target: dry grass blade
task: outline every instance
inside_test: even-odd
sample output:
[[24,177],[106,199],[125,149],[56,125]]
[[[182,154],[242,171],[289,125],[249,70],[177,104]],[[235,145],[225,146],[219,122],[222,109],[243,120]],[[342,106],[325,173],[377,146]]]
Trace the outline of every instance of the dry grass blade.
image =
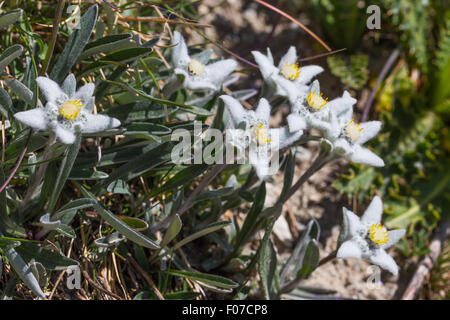
[[254,0],[254,1],[259,3],[264,6],[274,11],[290,20],[296,24],[304,30],[320,43],[321,45],[329,51],[331,51],[331,48],[322,40],[308,28],[300,22],[281,10],[261,0]]

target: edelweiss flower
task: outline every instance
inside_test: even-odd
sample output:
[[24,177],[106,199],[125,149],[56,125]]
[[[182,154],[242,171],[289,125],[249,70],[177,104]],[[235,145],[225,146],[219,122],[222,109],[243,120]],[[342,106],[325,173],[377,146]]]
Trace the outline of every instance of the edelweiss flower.
[[36,130],[50,130],[55,133],[57,138],[62,142],[66,144],[72,144],[75,140],[75,136],[74,132],[79,131],[85,133],[95,133],[120,126],[120,121],[105,115],[96,115],[92,114],[95,100],[93,94],[95,87],[93,83],[86,84],[76,91],[76,80],[73,74],[69,74],[63,83],[61,87],[54,81],[46,77],[37,77],[36,81],[47,101],[45,107],[40,107],[23,112],[19,112],[14,115],[17,120]]
[[290,82],[295,86],[296,90],[302,92],[307,89],[307,85],[313,77],[323,71],[322,67],[315,65],[300,67],[297,62],[298,57],[294,46],[291,46],[286,54],[281,59],[277,68],[275,65],[273,57],[269,48],[267,48],[267,56],[257,51],[251,51],[259,67],[264,80],[272,86],[276,88],[276,95],[287,96],[288,94],[284,88],[279,86],[279,82],[286,80]]
[[386,249],[396,244],[405,234],[405,230],[401,229],[389,231],[380,223],[382,214],[382,200],[377,196],[375,196],[369,206],[361,218],[345,208],[343,208],[344,222],[340,237],[341,244],[337,253],[337,258],[361,258],[366,259],[373,263],[378,265],[396,275],[398,274],[398,266],[390,255],[386,253]]
[[355,163],[360,163],[378,167],[384,166],[384,161],[370,150],[361,146],[362,144],[375,137],[381,129],[381,121],[370,121],[357,124],[352,117],[352,112],[345,108],[337,109],[339,108],[330,108],[329,113],[330,120],[328,129],[325,130],[325,135],[328,141],[332,144],[333,152],[345,157],[349,160]]
[[353,111],[352,106],[356,103],[356,99],[352,98],[346,90],[342,97],[336,98],[330,101],[323,94],[320,90],[320,83],[316,80],[312,83],[306,91],[300,91],[291,83],[283,79],[280,83],[280,86],[284,88],[288,94],[288,98],[290,102],[292,112],[287,118],[290,131],[295,131],[303,129],[307,127],[328,131],[330,130],[330,117],[329,110],[334,110],[335,114],[352,114]]
[[239,102],[239,101],[228,95],[219,96],[224,102],[230,114],[235,129],[227,129],[227,138],[232,145],[241,150],[249,148],[249,161],[255,169],[257,174],[261,179],[265,179],[269,176],[274,173],[270,167],[270,159],[269,152],[275,152],[292,144],[302,136],[303,132],[299,131],[291,135],[287,128],[269,128],[269,124],[271,107],[267,100],[263,98],[260,99],[258,106],[255,111],[251,110],[246,110]]
[[237,67],[237,62],[232,59],[226,59],[213,63],[205,65],[203,61],[198,60],[189,56],[187,47],[184,39],[179,32],[174,32],[172,43],[174,46],[172,50],[172,60],[175,68],[174,70],[175,74],[180,74],[184,75],[184,80],[183,87],[193,90],[207,89],[217,91],[227,78]]

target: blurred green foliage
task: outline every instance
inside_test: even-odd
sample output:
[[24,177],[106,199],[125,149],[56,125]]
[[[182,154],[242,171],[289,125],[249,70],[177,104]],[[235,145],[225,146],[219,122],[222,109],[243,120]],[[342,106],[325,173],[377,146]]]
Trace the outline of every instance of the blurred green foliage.
[[[414,234],[411,248],[402,250],[405,254],[420,255],[426,253],[426,240],[439,220],[450,218],[448,211],[450,203],[450,136],[448,131],[450,98],[450,53],[450,9],[442,2],[387,0],[383,2],[391,20],[391,30],[382,32],[389,32],[400,40],[400,47],[403,51],[403,57],[391,70],[378,92],[376,109],[384,125],[382,134],[378,135],[374,145],[375,152],[383,154],[386,166],[378,170],[351,164],[350,173],[334,184],[337,189],[362,201],[370,198],[377,192],[383,195],[385,203],[386,223],[388,227],[409,227],[409,235]],[[425,229],[416,228],[417,222]]]

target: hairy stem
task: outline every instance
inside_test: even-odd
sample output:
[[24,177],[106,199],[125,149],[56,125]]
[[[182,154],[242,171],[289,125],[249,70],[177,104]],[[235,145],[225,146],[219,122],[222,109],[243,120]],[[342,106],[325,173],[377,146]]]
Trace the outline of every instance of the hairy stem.
[[29,201],[30,201],[36,190],[40,184],[44,176],[49,163],[48,161],[51,157],[52,155],[51,148],[55,142],[56,140],[56,135],[53,133],[51,133],[45,149],[42,158],[43,164],[41,164],[36,174],[32,185],[28,190],[22,202],[22,211],[24,210]]
[[[193,205],[193,201],[211,182],[221,171],[225,168],[226,164],[217,164],[204,178],[200,183],[189,196],[183,204],[180,209],[175,212],[181,216],[185,212]],[[170,215],[162,221],[151,228],[154,231],[158,230],[161,228],[171,223],[175,216],[176,215]]]
[[[284,285],[283,286],[281,290],[281,293],[286,293],[291,291],[296,288],[303,278],[298,276]],[[330,254],[319,261],[317,268],[321,266],[334,259],[336,256],[337,251],[334,251],[330,253]]]

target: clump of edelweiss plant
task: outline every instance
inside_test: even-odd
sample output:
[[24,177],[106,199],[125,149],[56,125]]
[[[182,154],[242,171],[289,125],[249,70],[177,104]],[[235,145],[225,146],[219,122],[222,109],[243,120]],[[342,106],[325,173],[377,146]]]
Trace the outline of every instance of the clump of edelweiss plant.
[[[19,44],[9,48],[0,58],[0,71],[6,70],[13,75],[2,74],[1,81],[25,103],[13,103],[7,91],[0,85],[0,101],[8,110],[2,113],[2,128],[17,145],[24,143],[23,151],[11,174],[8,158],[0,171],[0,203],[1,221],[7,221],[7,229],[0,223],[0,235],[7,244],[9,237],[29,237],[36,241],[15,241],[8,247],[0,245],[0,251],[27,286],[39,297],[46,298],[41,285],[42,257],[56,256],[62,269],[79,264],[57,250],[46,252],[43,243],[46,236],[58,234],[57,240],[77,237],[71,223],[78,210],[93,207],[108,227],[99,224],[100,235],[92,244],[102,248],[94,254],[103,255],[125,240],[134,241],[135,251],[145,258],[147,253],[151,272],[170,271],[170,276],[184,276],[221,292],[241,289],[238,283],[217,275],[212,276],[194,269],[180,270],[189,258],[178,259],[182,245],[207,234],[219,244],[216,255],[198,266],[206,270],[244,270],[252,274],[251,266],[258,265],[265,298],[279,298],[320,266],[318,244],[320,225],[312,220],[286,263],[280,269],[270,236],[274,224],[281,214],[282,207],[311,176],[325,165],[339,158],[376,167],[384,166],[383,160],[363,145],[381,131],[380,121],[355,122],[353,108],[357,101],[348,91],[329,101],[321,90],[319,81],[312,79],[324,70],[318,65],[299,66],[296,48],[292,46],[276,65],[269,47],[266,55],[256,51],[252,52],[266,85],[255,109],[244,101],[257,92],[253,89],[230,92],[226,87],[238,77],[231,76],[238,66],[237,60],[225,59],[210,62],[211,50],[190,55],[182,33],[174,32],[171,42],[172,65],[161,70],[157,63],[150,68],[143,56],[150,55],[152,42],[135,41],[131,35],[117,33],[114,37],[95,39],[85,48],[98,17],[98,8],[95,4],[85,12],[80,23],[81,32],[71,32],[70,44],[59,55],[58,63],[42,63],[47,66],[33,74],[49,74],[49,77],[35,77],[16,71],[30,68],[5,68],[24,52]],[[331,258],[361,258],[378,265],[396,275],[399,267],[386,251],[404,235],[404,230],[388,230],[381,224],[382,201],[376,196],[361,218],[344,208],[343,226],[337,247]],[[172,135],[178,127],[188,128],[188,138],[203,136],[204,131],[196,136],[195,121],[200,118],[217,131],[219,139],[226,133],[226,144],[216,150],[247,152],[249,165],[241,170],[240,166],[216,163],[191,167],[178,165],[170,156],[174,149]],[[102,62],[94,56],[112,53],[116,57],[126,57],[120,68],[111,72],[109,63],[102,64],[102,95],[111,94],[105,101],[116,104],[113,109],[104,111],[111,115],[95,114],[95,85],[89,82],[77,89],[76,79],[70,70],[81,70],[84,61]],[[294,182],[296,146],[315,141],[320,142],[320,151],[308,169]],[[266,181],[279,170],[276,159],[285,166],[283,187],[274,205],[265,209]],[[115,134],[123,122],[122,135],[102,146],[87,144],[80,148],[82,133]],[[277,100],[290,105],[290,113],[277,128],[270,114]],[[240,259],[243,248],[263,227],[265,234],[251,259]],[[246,210],[246,201],[251,204],[243,223],[222,221],[227,211],[241,205]],[[12,189],[9,184],[15,173],[17,169],[26,179],[22,193]],[[81,197],[75,200],[63,194],[69,179],[75,184]],[[113,205],[104,208],[105,194],[113,194]],[[81,71],[90,79],[96,77],[97,68]],[[33,137],[33,131],[50,131],[50,137]],[[214,180],[226,166],[228,178]],[[130,77],[125,65],[132,65],[137,78]],[[113,85],[129,90],[124,94],[109,89]],[[6,156],[17,153],[15,147],[6,146]],[[125,217],[110,211],[124,207]],[[180,232],[182,227],[193,222],[192,230]],[[38,147],[26,153],[31,139]],[[164,209],[152,204],[164,198]],[[26,233],[28,224],[40,229]],[[38,91],[28,87],[35,79]],[[20,165],[25,156],[29,157],[27,166]],[[22,131],[19,122],[31,128]],[[195,143],[186,149],[199,149]],[[22,13],[18,11],[11,14],[18,18]],[[241,266],[230,268],[230,261]],[[45,101],[36,98],[40,91]],[[17,223],[21,230],[12,233]],[[143,187],[135,187],[136,178]],[[35,106],[25,111],[23,105]],[[219,181],[227,181],[221,189]],[[166,270],[169,258],[171,270]],[[3,180],[6,172],[11,176]],[[83,155],[77,158],[81,148]]]

